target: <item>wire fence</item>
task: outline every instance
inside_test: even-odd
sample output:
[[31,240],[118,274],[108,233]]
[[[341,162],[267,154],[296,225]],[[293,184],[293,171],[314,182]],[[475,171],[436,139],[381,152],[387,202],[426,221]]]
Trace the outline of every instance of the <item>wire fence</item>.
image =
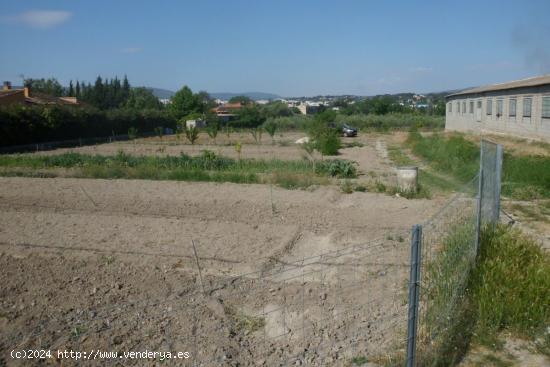
[[[170,298],[125,300],[108,299],[105,306],[54,314],[42,313],[30,333],[17,332],[9,336],[10,344],[23,349],[45,348],[87,352],[86,361],[63,360],[64,367],[94,360],[97,365],[156,365],[159,360],[120,359],[122,351],[187,351],[190,358],[163,361],[167,365],[209,366],[234,365],[244,366],[329,365],[342,366],[366,360],[395,365],[402,364],[405,352],[406,338],[408,271],[408,254],[407,231],[393,231],[362,244],[354,244],[302,258],[266,258],[259,270],[234,276],[223,276],[205,267],[206,262],[201,259],[201,246],[197,243],[195,256],[196,266],[185,288]],[[108,351],[118,351],[117,358],[104,354]],[[63,250],[88,251],[78,247]]]
[[498,222],[500,207],[500,177],[502,165],[502,147],[489,141],[482,140],[480,151],[480,173],[469,182],[435,215],[429,220],[413,229],[413,238],[419,238],[411,244],[417,250],[418,256],[412,256],[411,264],[417,264],[418,271],[411,274],[409,303],[410,307],[407,366],[432,366],[447,365],[464,351],[460,348],[467,347],[466,326],[470,321],[464,304],[469,275],[475,265],[479,246],[480,234],[484,226]]
[[[383,366],[440,366],[450,353],[458,353],[455,343],[463,317],[461,309],[469,274],[475,265],[480,229],[498,220],[502,147],[483,140],[481,147],[480,173],[467,184],[430,220],[413,228],[410,248],[408,231],[388,230],[378,238],[300,257],[289,254],[255,259],[256,268],[250,272],[234,275],[216,271],[216,259],[201,257],[201,244],[193,242],[193,254],[157,254],[140,252],[135,255],[181,257],[194,260],[194,269],[186,269],[183,282],[177,293],[157,299],[131,297],[121,300],[112,295],[90,309],[64,310],[51,314],[44,310],[31,325],[11,331],[4,339],[17,348],[81,351],[81,360],[62,359],[63,366],[86,364],[115,366],[122,365],[157,365],[160,358],[142,359],[122,358],[124,351],[160,351],[166,353],[187,352],[186,358],[166,359],[162,365],[213,366],[285,366],[289,365],[332,366],[360,365],[368,362]],[[93,248],[57,248],[54,250],[79,251],[97,251]]]

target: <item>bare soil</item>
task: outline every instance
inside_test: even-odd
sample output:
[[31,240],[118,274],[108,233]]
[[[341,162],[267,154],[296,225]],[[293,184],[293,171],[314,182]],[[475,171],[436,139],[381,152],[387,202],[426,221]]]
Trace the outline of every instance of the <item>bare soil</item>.
[[[189,351],[192,359],[164,361],[166,365],[237,366],[304,364],[319,365],[349,365],[353,356],[368,356],[370,362],[403,352],[406,321],[406,300],[410,227],[432,215],[444,200],[410,200],[372,193],[343,194],[337,186],[325,186],[311,190],[287,190],[267,185],[258,185],[57,178],[0,178],[0,351],[0,365],[41,365],[40,361],[15,361],[6,354],[14,348],[36,348],[115,351]],[[232,145],[177,145],[167,139],[152,138],[135,142],[122,142],[70,149],[82,153],[115,154],[120,148],[131,154],[199,154],[202,149],[210,149],[231,156],[236,154]],[[339,157],[354,160],[364,175],[392,176],[393,169],[383,149],[384,136],[370,136],[344,142],[360,141],[363,145],[344,149]],[[262,145],[247,140],[242,152],[244,158],[302,159],[302,150],[292,143],[303,135],[286,133],[273,144],[266,136]],[[157,365],[159,361],[125,360],[123,365]],[[50,360],[55,365],[76,365],[74,360]],[[100,365],[122,363],[102,360],[88,363]],[[61,149],[37,154],[58,154],[67,150]],[[196,243],[197,258],[191,243]]]

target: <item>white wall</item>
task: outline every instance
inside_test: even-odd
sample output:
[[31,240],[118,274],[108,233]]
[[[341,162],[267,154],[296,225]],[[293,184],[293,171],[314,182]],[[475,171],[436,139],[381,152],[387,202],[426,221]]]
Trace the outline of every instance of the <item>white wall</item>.
[[[446,130],[479,133],[499,133],[527,138],[531,138],[550,141],[550,119],[542,117],[542,96],[550,96],[550,86],[542,86],[544,87],[526,88],[496,92],[485,93],[481,95],[470,95],[451,97],[447,98],[446,111]],[[523,117],[523,102],[525,97],[532,97],[531,117]],[[516,117],[509,116],[509,102],[511,98],[516,98]],[[497,99],[503,99],[503,116],[497,117]],[[477,101],[481,101],[481,121],[477,122],[476,115]],[[492,114],[487,114],[487,104],[488,99],[492,99]],[[474,111],[470,113],[470,101],[474,101]],[[462,102],[466,102],[466,112],[462,110]],[[460,113],[457,109],[457,103],[461,104]],[[452,103],[452,112],[449,112],[449,103]]]

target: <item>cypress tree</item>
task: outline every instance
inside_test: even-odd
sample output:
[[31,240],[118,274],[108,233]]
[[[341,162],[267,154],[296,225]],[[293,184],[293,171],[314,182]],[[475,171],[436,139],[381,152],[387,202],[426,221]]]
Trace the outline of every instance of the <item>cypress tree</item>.
[[74,97],[75,95],[73,85],[73,83],[71,79],[70,81],[68,95],[70,97]]

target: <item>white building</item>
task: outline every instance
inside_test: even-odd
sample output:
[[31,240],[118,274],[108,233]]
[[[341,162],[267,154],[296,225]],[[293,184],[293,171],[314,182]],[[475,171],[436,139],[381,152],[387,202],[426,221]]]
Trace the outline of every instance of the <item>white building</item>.
[[550,141],[550,75],[469,89],[446,96],[446,130],[480,133],[497,133]]

